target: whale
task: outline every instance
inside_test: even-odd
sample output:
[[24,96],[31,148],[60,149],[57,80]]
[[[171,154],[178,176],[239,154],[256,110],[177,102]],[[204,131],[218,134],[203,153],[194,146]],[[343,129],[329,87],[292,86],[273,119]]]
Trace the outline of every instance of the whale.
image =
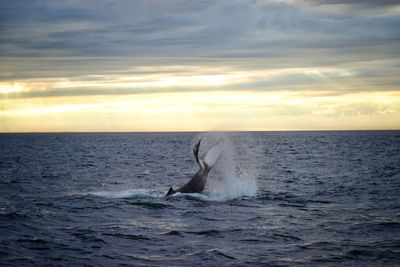
[[223,148],[223,141],[221,138],[217,143],[210,148],[202,157],[199,157],[199,150],[201,142],[200,139],[194,147],[193,151],[196,161],[199,166],[199,169],[191,179],[191,180],[184,185],[179,188],[180,189],[174,190],[171,186],[165,196],[168,197],[173,195],[179,192],[182,193],[201,193],[204,189],[206,185],[208,175],[211,170],[219,158],[222,152]]

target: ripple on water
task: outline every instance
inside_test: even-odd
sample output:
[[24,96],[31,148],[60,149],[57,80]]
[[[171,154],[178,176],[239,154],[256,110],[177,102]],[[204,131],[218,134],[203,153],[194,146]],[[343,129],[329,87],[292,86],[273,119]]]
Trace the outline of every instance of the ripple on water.
[[211,230],[194,231],[185,231],[185,233],[189,234],[205,236],[216,236],[221,234],[221,231],[213,229],[209,229]]
[[47,240],[41,238],[33,237],[26,237],[24,238],[20,238],[16,240],[16,243],[22,246],[23,247],[35,250],[47,250],[51,248],[51,242]]
[[140,201],[136,202],[130,202],[130,205],[141,207],[147,209],[160,209],[175,208],[173,207],[175,206],[166,204],[155,202],[151,202]]
[[113,237],[126,239],[133,240],[151,240],[151,239],[143,235],[128,234],[114,233],[103,233],[102,235],[106,236],[110,236]]
[[211,249],[206,249],[198,251],[184,255],[184,259],[185,258],[189,260],[193,258],[193,259],[197,259],[202,261],[202,264],[209,264],[214,265],[217,263],[221,263],[228,264],[230,260],[236,260],[236,257],[232,254],[222,249],[219,249],[213,248]]
[[174,230],[164,233],[163,234],[163,235],[176,236],[182,237],[183,236],[183,232],[182,234],[181,232],[176,230]]
[[17,220],[30,218],[31,217],[27,214],[19,212],[14,211],[10,212],[0,213],[0,220],[8,221],[11,220]]

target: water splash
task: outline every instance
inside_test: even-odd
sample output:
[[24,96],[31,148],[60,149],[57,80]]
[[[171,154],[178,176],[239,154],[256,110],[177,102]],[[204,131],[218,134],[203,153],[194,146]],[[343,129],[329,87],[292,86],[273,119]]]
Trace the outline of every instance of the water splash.
[[222,139],[224,143],[223,153],[211,173],[208,179],[205,193],[210,200],[219,201],[223,201],[247,196],[251,197],[256,195],[257,191],[256,175],[244,165],[249,155],[240,154],[236,153],[235,146],[230,139],[228,134],[218,133],[204,133],[195,138],[195,140],[201,138],[204,142],[202,143],[212,145]]

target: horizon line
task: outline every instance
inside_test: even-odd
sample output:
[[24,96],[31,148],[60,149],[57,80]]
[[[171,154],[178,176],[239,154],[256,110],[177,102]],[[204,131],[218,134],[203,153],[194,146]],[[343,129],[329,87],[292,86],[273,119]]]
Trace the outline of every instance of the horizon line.
[[220,130],[222,131],[214,130],[207,131],[205,130],[201,130],[197,131],[193,130],[183,131],[184,130],[170,131],[37,131],[5,132],[0,132],[0,134],[64,134],[85,133],[144,133],[207,133],[207,132],[211,133],[215,132],[216,133],[247,133],[256,132],[254,133],[261,132],[361,132],[376,131],[374,132],[381,131],[400,131],[400,129],[317,129],[313,130],[312,129],[308,130]]

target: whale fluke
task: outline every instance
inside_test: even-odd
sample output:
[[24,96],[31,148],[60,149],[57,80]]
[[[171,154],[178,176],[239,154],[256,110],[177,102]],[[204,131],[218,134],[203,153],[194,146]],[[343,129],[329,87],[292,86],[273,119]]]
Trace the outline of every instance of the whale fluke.
[[216,162],[219,158],[222,152],[223,148],[223,139],[220,139],[217,144],[216,144],[210,148],[208,152],[205,154],[204,159],[205,166],[210,169],[214,166]]
[[201,144],[201,138],[195,146],[194,145],[193,151],[196,161],[200,167],[201,168],[205,168],[205,165],[202,159],[198,156],[200,144]]
[[173,195],[178,192],[185,193],[199,193],[203,191],[205,187],[209,171],[211,170],[219,158],[222,152],[223,148],[223,140],[221,139],[218,143],[211,147],[207,153],[203,157],[199,157],[199,151],[201,140],[194,146],[193,151],[195,157],[198,164],[200,168],[191,180],[187,183],[175,191],[171,186],[166,195],[167,196]]

